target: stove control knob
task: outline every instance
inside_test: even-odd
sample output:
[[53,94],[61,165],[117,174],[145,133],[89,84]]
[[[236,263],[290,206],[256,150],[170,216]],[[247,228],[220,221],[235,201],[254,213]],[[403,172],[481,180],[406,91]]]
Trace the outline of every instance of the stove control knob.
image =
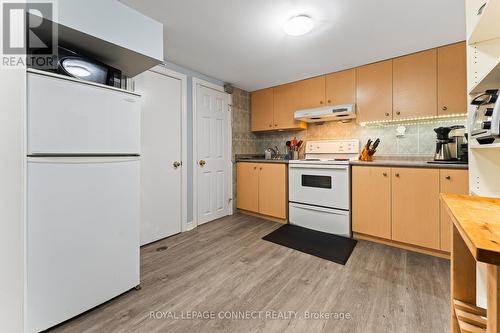
[[491,129],[491,121],[486,121],[482,123],[482,129],[486,129],[487,130]]

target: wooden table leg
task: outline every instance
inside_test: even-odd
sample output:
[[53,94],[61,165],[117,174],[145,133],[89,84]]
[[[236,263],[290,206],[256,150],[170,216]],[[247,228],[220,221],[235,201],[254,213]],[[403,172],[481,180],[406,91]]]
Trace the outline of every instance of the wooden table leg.
[[[455,226],[453,226],[452,241],[451,270],[451,333],[460,333],[460,330],[453,306],[453,299],[472,304],[476,304],[476,262]],[[500,333],[500,331],[492,331],[496,333]]]
[[499,266],[493,265],[487,265],[487,309],[488,313],[487,320],[487,333],[500,333],[500,271]]

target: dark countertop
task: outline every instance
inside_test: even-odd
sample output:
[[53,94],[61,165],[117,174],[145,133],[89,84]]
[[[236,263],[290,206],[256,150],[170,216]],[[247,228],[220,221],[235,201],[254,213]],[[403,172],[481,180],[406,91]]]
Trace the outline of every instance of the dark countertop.
[[[351,161],[350,164],[354,166],[395,167],[429,168],[434,169],[455,169],[468,170],[468,164],[443,164],[427,163],[434,158],[431,156],[383,156],[381,157],[375,157],[374,161],[370,162],[360,161]],[[279,159],[265,160],[264,155],[246,154],[237,154],[235,157],[235,162],[267,163],[275,163],[288,164],[289,160]]]
[[392,157],[386,156],[388,157],[375,157],[374,161],[370,162],[362,161],[351,161],[351,165],[355,166],[359,166],[400,167],[426,168],[441,169],[459,169],[468,170],[468,164],[444,164],[428,163],[428,161],[432,161],[433,157],[431,156],[396,156]]
[[289,162],[288,160],[280,159],[271,159],[265,160],[264,155],[246,154],[236,154],[235,158],[235,162],[241,162],[262,163],[273,163],[284,164],[288,164]]

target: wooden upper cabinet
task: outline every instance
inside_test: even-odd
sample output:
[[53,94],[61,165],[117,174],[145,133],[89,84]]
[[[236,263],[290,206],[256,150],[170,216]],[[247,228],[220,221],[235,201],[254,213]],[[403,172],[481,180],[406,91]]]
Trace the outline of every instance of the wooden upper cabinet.
[[466,74],[466,44],[462,42],[355,68],[286,84],[252,93],[252,131],[263,131],[301,129],[307,128],[307,123],[295,121],[294,114],[297,110],[331,105],[356,104],[358,123],[372,121],[395,120],[412,118],[465,113],[467,109]]
[[[440,193],[463,194],[468,194],[469,192],[468,170],[454,170],[440,169]],[[442,201],[440,204],[440,217],[441,215],[440,226],[441,231],[440,240],[440,248],[444,251],[451,252],[451,241],[452,221]]]
[[294,121],[294,113],[297,106],[297,98],[295,95],[299,92],[295,83],[288,84],[282,85],[274,88],[274,120],[273,129],[282,129],[299,127],[301,123]]
[[299,109],[304,108],[303,104],[305,103],[303,98],[304,92],[304,86],[296,82],[274,87],[274,121],[273,128],[274,130],[287,129],[301,129],[306,128],[306,124],[304,122],[296,121],[294,118],[294,113]]
[[392,171],[392,239],[396,241],[433,249],[440,249],[440,232],[439,217],[440,213],[439,184],[439,169],[393,168]]
[[287,214],[287,166],[284,164],[261,163],[259,167],[260,176],[259,179],[259,213],[265,215],[286,220]]
[[437,115],[437,49],[425,51],[393,59],[393,91],[394,109],[393,118],[397,119]]
[[463,42],[441,47],[437,49],[438,61],[438,115],[460,114],[467,113],[467,94],[466,51],[465,42]]
[[357,68],[357,94],[356,92],[357,104],[358,122],[363,122],[385,120],[391,120],[393,113],[393,60],[389,60],[364,66]]
[[296,82],[295,84],[298,91],[297,96],[297,105],[298,109],[319,107],[325,105],[325,76],[320,76]]
[[251,93],[251,131],[264,131],[273,129],[274,113],[274,89],[272,88],[256,91]]
[[355,166],[352,169],[352,228],[354,232],[387,239],[391,239],[391,169],[384,167],[377,167]]
[[240,209],[252,212],[259,212],[259,164],[255,163],[243,163],[239,162],[241,163],[237,163],[237,194],[236,198],[237,208]]
[[327,74],[325,79],[326,103],[328,105],[333,105],[354,104],[356,100],[356,71],[357,70],[353,69]]

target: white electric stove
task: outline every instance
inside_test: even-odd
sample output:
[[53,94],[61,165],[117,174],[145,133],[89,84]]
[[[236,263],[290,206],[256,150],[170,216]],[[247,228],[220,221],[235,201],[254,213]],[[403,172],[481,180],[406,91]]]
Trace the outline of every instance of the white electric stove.
[[351,194],[350,161],[358,159],[360,147],[360,140],[331,140],[327,141],[308,141],[305,150],[306,155],[304,160],[289,161],[289,220],[291,224],[315,230],[347,237],[351,237],[351,211],[350,198]]

